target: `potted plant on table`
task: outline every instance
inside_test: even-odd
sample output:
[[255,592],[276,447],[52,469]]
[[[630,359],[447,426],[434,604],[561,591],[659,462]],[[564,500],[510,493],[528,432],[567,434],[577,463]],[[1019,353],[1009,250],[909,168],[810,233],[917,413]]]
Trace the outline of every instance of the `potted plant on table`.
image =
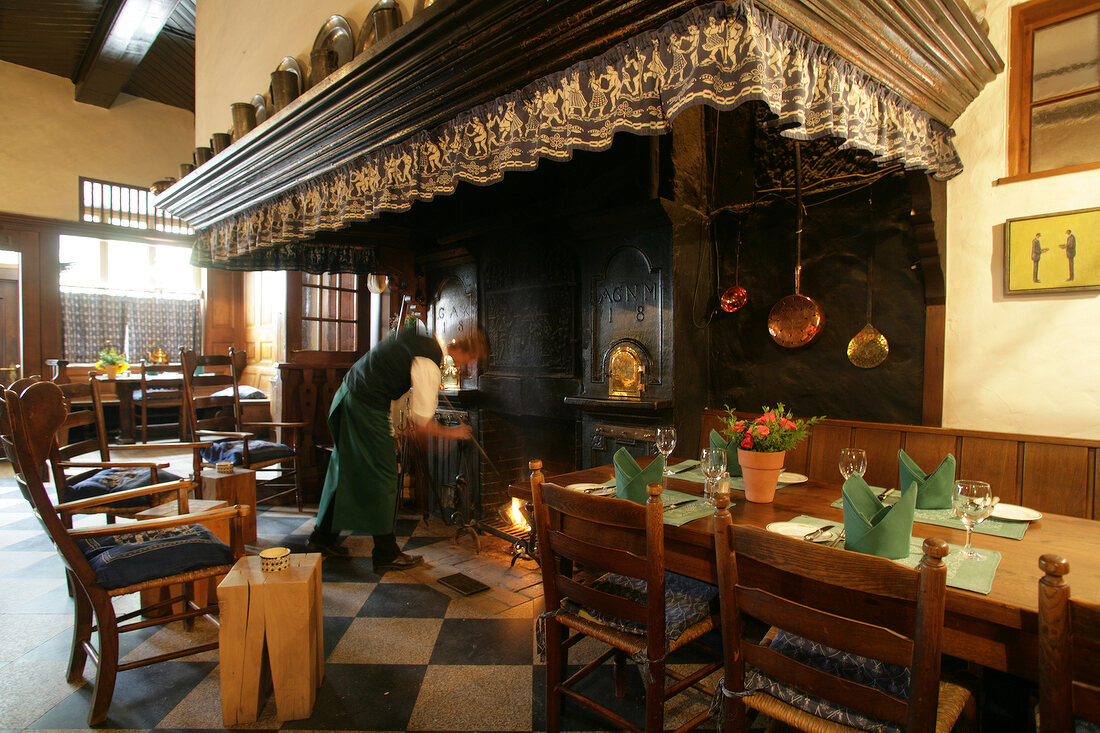
[[129,366],[124,357],[112,346],[108,345],[105,349],[100,352],[99,359],[95,364],[96,368],[104,371],[107,375],[108,379],[114,379],[120,371],[129,371]]
[[748,419],[737,416],[733,408],[727,407],[728,415],[721,419],[726,428],[721,431],[731,445],[737,445],[739,463],[742,469],[747,501],[758,503],[770,503],[773,499],[779,476],[784,466],[786,452],[793,449],[807,437],[810,426],[822,420],[824,416],[799,419],[793,417],[783,403],[777,403],[774,408],[764,407],[764,414],[755,419]]

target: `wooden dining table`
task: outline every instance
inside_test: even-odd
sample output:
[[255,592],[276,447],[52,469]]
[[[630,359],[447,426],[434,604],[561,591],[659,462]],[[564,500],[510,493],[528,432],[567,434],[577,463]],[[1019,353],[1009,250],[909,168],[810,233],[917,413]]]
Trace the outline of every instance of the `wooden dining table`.
[[[1049,552],[1068,558],[1070,570],[1068,577],[1073,597],[1100,603],[1100,522],[1049,513],[1031,524],[1021,541],[974,532],[973,544],[976,549],[996,550],[1002,557],[988,595],[948,587],[943,645],[945,654],[1032,680],[1037,678],[1037,611],[1039,570],[1038,557]],[[839,472],[836,483],[814,481],[780,486],[771,504],[747,503],[742,492],[731,491],[733,522],[761,527],[801,515],[816,517],[843,526],[843,510],[832,505],[842,494]],[[717,583],[713,516],[706,516],[679,526],[665,525],[665,553],[667,569],[712,583]],[[613,478],[615,469],[609,465],[549,477],[545,480],[556,484],[601,483]],[[939,537],[958,547],[965,543],[965,531],[916,522],[913,527],[913,537]],[[666,478],[666,489],[701,496],[702,484],[673,477]],[[519,499],[531,500],[530,483],[512,483],[509,494]]]

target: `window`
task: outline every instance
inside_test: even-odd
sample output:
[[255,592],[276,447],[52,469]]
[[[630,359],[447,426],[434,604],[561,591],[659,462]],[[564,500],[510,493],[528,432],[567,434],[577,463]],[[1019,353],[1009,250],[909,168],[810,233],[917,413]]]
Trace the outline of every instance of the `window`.
[[301,349],[308,351],[333,351],[356,352],[358,345],[358,307],[357,276],[353,274],[342,274],[327,273],[319,275],[302,274],[302,318]]
[[102,223],[129,228],[146,229],[175,234],[192,234],[193,230],[183,220],[155,207],[153,194],[149,190],[132,186],[81,177],[79,181],[80,191],[80,221],[94,223]]
[[190,250],[185,247],[68,236],[62,235],[59,242],[61,306],[64,358],[77,363],[94,362],[109,343],[134,362],[159,349],[175,356],[180,347],[198,348],[201,343],[202,271],[189,265]]
[[1009,172],[1010,176],[1100,167],[1100,0],[1036,0],[1013,7],[1010,59],[1009,102]]

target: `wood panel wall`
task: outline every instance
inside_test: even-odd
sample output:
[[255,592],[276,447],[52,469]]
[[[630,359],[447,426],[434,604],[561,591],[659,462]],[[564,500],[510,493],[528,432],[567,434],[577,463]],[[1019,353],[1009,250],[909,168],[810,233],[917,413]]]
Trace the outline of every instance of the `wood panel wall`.
[[[1096,498],[1100,441],[855,421],[825,420],[811,429],[809,438],[787,456],[786,470],[804,473],[812,479],[840,486],[841,482],[837,461],[841,447],[865,448],[868,457],[867,482],[875,486],[896,487],[898,479],[898,450],[903,449],[924,471],[933,471],[949,452],[957,459],[957,477],[988,481],[1003,502],[1024,505],[1043,511],[1085,518],[1100,519]],[[701,442],[706,443],[711,429],[721,429],[725,411],[708,409],[703,412]]]

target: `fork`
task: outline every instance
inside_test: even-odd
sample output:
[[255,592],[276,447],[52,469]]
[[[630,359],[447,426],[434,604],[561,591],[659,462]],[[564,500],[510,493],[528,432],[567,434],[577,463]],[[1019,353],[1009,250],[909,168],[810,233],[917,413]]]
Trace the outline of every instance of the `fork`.
[[829,547],[837,547],[841,542],[845,540],[846,534],[844,529],[841,530],[833,540],[826,545]]

